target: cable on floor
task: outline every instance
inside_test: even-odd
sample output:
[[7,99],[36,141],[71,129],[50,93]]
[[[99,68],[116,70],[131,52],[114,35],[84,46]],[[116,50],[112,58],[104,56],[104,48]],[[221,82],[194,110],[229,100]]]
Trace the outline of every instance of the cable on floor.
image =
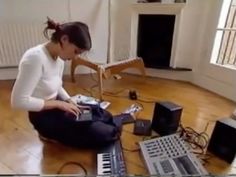
[[156,103],[158,101],[156,100],[148,100],[150,99],[146,100],[146,98],[144,99],[138,98],[137,100],[144,103]]
[[[125,95],[120,95],[118,94],[122,93],[126,91],[128,91],[131,89],[126,89],[128,88],[124,89],[119,90],[121,91],[114,92],[104,91],[103,94],[107,96],[118,97],[129,98],[128,95],[128,94],[124,96]],[[137,101],[143,102],[146,103],[154,103],[158,101],[156,100],[152,100],[148,98],[146,98],[142,99],[138,97]]]
[[136,152],[140,151],[140,148],[133,149],[129,149],[124,147],[122,147],[123,150],[129,152]]
[[90,76],[92,79],[93,80],[98,84],[98,79],[94,77],[93,72],[92,74],[92,69],[90,69]]
[[93,93],[92,89],[99,86],[97,85],[99,84],[96,84],[92,86],[88,89],[84,88],[81,88],[88,93],[89,93],[89,94],[92,98],[93,96],[94,98]]
[[126,91],[129,91],[129,89],[122,89],[120,90],[115,92],[105,91],[104,92],[104,93],[112,95],[117,95]]
[[201,160],[202,160],[203,165],[209,163],[209,160],[211,157],[212,156],[206,153],[206,149],[208,145],[209,139],[209,137],[206,132],[210,121],[209,121],[204,129],[204,131],[199,133],[194,130],[193,128],[189,127],[183,127],[181,123],[180,126],[180,130],[177,132],[179,132],[181,137],[190,145],[193,150],[193,153]]
[[[140,150],[140,148],[132,149],[125,148],[123,145],[122,148],[124,151],[131,152],[136,152]],[[134,135],[133,133],[124,129],[121,131]],[[139,144],[137,142],[134,144]]]
[[59,171],[58,169],[57,174],[61,174],[61,173],[65,167],[71,165],[75,165],[79,167],[83,170],[85,176],[87,176],[88,173],[87,172],[86,168],[81,164],[78,162],[70,161],[65,163],[59,168]]

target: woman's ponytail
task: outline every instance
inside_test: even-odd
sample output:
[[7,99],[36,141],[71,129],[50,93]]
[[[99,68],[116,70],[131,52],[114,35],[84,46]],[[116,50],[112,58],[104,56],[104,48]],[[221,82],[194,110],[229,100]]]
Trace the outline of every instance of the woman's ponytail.
[[55,30],[55,32],[59,32],[60,30],[60,25],[61,24],[57,23],[48,17],[47,18],[47,23],[46,21],[47,26],[45,28],[43,32],[44,36],[48,39],[50,39],[49,35],[48,34],[48,30]]

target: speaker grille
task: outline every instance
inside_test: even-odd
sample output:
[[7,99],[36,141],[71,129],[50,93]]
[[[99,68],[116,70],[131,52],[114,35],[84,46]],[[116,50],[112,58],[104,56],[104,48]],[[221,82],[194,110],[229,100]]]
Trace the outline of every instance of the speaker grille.
[[214,129],[208,146],[208,150],[217,156],[230,163],[234,160],[236,153],[236,144],[233,139],[231,138],[236,137],[236,121],[230,118],[224,118],[224,119],[217,121]]
[[155,105],[153,116],[152,125],[152,129],[162,136],[172,134],[176,132],[179,125],[180,120],[182,112],[182,107],[171,102],[157,102]]

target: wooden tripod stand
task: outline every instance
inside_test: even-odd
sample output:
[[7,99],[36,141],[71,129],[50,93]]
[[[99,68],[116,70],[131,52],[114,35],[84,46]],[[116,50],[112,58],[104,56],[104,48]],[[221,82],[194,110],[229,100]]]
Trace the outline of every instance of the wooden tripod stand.
[[80,57],[76,57],[76,58],[72,60],[71,67],[71,76],[72,82],[75,82],[75,77],[74,73],[77,66],[82,65],[90,68],[97,72],[98,79],[99,85],[99,96],[101,101],[103,98],[103,78],[106,79],[115,74],[119,74],[122,71],[128,68],[134,68],[138,69],[141,73],[143,78],[145,78],[146,75],[144,65],[143,60],[140,58],[129,59],[113,63],[109,64],[105,64],[99,65],[87,60]]

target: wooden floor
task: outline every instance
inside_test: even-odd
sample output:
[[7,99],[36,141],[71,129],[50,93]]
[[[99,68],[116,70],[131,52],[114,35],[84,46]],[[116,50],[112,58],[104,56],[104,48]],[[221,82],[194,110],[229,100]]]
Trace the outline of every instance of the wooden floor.
[[[28,120],[26,112],[20,111],[15,111],[10,108],[10,95],[13,84],[13,81],[0,81],[0,145],[0,174],[7,174],[15,173],[20,174],[55,174],[64,163],[72,161],[81,163],[87,170],[89,175],[96,174],[96,153],[91,150],[77,149],[57,144],[44,142],[40,141],[36,133]],[[183,82],[154,78],[148,78],[145,82],[137,76],[131,75],[122,75],[122,79],[118,80],[110,79],[105,81],[105,91],[114,93],[125,90],[115,96],[105,96],[104,99],[112,103],[108,109],[114,114],[120,113],[136,101],[128,100],[128,89],[136,89],[139,99],[152,101],[154,103],[148,103],[140,102],[144,108],[137,116],[139,118],[152,119],[153,110],[155,101],[171,101],[184,107],[183,110],[181,121],[184,126],[189,126],[200,132],[204,131],[208,122],[207,132],[210,137],[216,120],[229,116],[236,107],[235,103],[222,97],[191,84]],[[89,91],[92,91],[93,96],[97,97],[97,87],[89,89],[97,83],[92,75],[78,75],[75,83],[71,83],[69,78],[65,78],[65,87],[71,95],[81,93],[86,95],[90,95]],[[129,174],[138,174],[147,175],[148,173],[140,157],[139,152],[134,152],[124,151],[125,159]],[[236,174],[236,163],[229,164],[213,156],[205,167],[211,173],[219,175],[222,174]],[[144,138],[132,134],[133,128],[133,124],[124,125],[124,130],[122,134],[122,143],[125,149],[135,149],[138,147],[136,143]],[[69,165],[63,171],[63,173],[78,174],[83,174],[83,171],[75,165]]]

